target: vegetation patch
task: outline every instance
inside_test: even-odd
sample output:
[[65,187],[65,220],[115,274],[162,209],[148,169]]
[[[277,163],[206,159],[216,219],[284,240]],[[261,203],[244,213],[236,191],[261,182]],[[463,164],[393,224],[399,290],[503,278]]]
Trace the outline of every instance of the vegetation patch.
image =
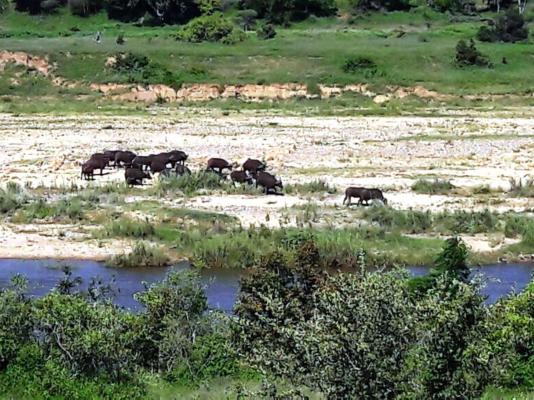
[[418,193],[431,194],[446,194],[452,191],[456,187],[449,181],[435,178],[434,180],[422,179],[417,180],[412,186],[411,188],[414,192]]
[[106,264],[112,267],[125,268],[150,267],[161,267],[168,266],[170,262],[170,259],[161,248],[142,242],[136,242],[136,243],[133,249],[130,253],[126,253],[113,256],[106,261]]

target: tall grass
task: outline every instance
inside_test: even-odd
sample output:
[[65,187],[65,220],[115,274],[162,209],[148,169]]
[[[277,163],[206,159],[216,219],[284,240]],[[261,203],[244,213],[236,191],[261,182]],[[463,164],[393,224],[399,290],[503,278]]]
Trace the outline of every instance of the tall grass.
[[524,180],[520,178],[518,179],[512,178],[509,180],[510,186],[509,195],[516,197],[534,197],[534,179],[526,177]]
[[72,222],[73,221],[82,221],[85,217],[85,210],[93,207],[90,203],[82,201],[80,198],[72,197],[73,198],[62,199],[54,202],[50,202],[43,198],[40,198],[26,204],[20,209],[19,209],[12,219],[16,222],[30,222],[36,220],[49,220],[56,222],[60,220]]
[[433,180],[421,179],[417,180],[411,187],[413,191],[417,193],[432,194],[444,194],[448,193],[456,188],[450,181],[438,179],[437,178]]
[[169,265],[170,261],[169,257],[165,254],[161,248],[142,242],[137,242],[131,252],[117,255],[111,257],[106,260],[106,264],[112,267],[125,268],[148,267],[163,267]]
[[324,193],[333,194],[337,193],[337,188],[328,184],[327,182],[321,179],[317,179],[309,182],[303,183],[291,184],[285,185],[284,189],[285,193],[290,194],[294,193],[303,194],[309,194]]
[[186,195],[192,195],[204,190],[212,190],[221,189],[224,185],[220,176],[212,172],[202,171],[198,171],[189,175],[173,176],[159,179],[154,186],[150,189],[154,194],[161,195],[176,192],[181,192]]
[[108,221],[100,231],[96,233],[96,236],[101,237],[129,237],[139,239],[145,239],[155,235],[156,231],[154,225],[147,220],[143,221],[138,219],[134,219],[125,217],[120,218],[109,222]]
[[24,194],[22,189],[20,185],[14,182],[8,182],[5,188],[0,188],[0,213],[4,214],[12,212],[20,208],[28,201],[28,197]]

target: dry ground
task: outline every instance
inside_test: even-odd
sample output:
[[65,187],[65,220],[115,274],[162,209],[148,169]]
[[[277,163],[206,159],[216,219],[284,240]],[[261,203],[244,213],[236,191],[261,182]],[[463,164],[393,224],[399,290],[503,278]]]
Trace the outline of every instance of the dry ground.
[[[81,115],[64,117],[0,115],[0,171],[3,182],[16,181],[33,187],[42,186],[96,185],[123,179],[123,171],[112,172],[93,183],[81,182],[79,164],[92,153],[108,149],[128,149],[143,154],[175,149],[185,150],[190,156],[189,164],[192,169],[202,168],[209,157],[221,157],[242,163],[248,156],[266,160],[271,170],[281,177],[286,184],[322,179],[338,188],[338,194],[312,198],[294,195],[276,196],[218,195],[171,199],[172,204],[198,209],[223,212],[238,217],[244,225],[264,223],[275,228],[292,207],[314,202],[330,216],[330,224],[337,222],[331,218],[343,218],[343,210],[335,207],[341,204],[344,188],[350,185],[383,187],[392,206],[401,209],[413,208],[422,210],[479,209],[529,211],[534,205],[534,199],[512,198],[500,190],[507,190],[510,178],[522,178],[534,171],[534,119],[522,117],[493,118],[487,115],[471,117],[298,117],[255,114],[236,114],[224,116],[216,112],[195,114],[185,111],[166,115],[115,117]],[[52,232],[57,226],[42,226],[41,232],[3,224],[0,234],[0,256],[73,256],[102,258],[111,251],[88,241],[82,251],[75,227],[62,229],[74,233],[57,238]],[[410,188],[413,182],[422,177],[449,179],[459,188],[451,195],[427,195],[413,193]],[[498,192],[482,196],[472,196],[472,188],[487,184]]]

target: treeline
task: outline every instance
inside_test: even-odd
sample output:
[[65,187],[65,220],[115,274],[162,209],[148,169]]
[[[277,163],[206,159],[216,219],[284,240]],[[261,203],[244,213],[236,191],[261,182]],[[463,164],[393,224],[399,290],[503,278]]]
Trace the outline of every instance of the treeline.
[[[408,10],[420,6],[427,6],[440,12],[464,13],[468,14],[476,12],[475,0],[345,0],[341,8],[336,0],[168,0],[164,1],[156,0],[13,0],[16,10],[33,14],[42,14],[53,13],[61,7],[67,7],[72,14],[85,17],[105,9],[110,19],[147,25],[176,24],[184,24],[197,17],[210,15],[230,9],[237,9],[242,21],[253,20],[258,18],[274,24],[283,24],[306,19],[311,16],[322,17],[335,15],[342,9],[356,15],[363,12]],[[522,14],[527,3],[523,0],[515,1],[509,0],[487,0],[486,10],[500,11],[516,6]],[[2,4],[9,0],[1,0]]]
[[[490,386],[534,389],[534,284],[530,284],[522,293],[503,298],[495,305],[487,306],[479,292],[480,283],[470,281],[466,247],[459,239],[449,239],[435,262],[434,270],[426,277],[412,278],[404,271],[366,272],[365,253],[358,256],[360,267],[349,273],[327,273],[322,266],[321,257],[313,238],[293,236],[291,253],[269,253],[242,281],[234,317],[225,316],[208,310],[205,294],[197,274],[189,272],[173,272],[164,281],[154,284],[135,296],[144,308],[137,315],[112,304],[113,285],[93,279],[85,290],[80,289],[80,281],[67,269],[64,278],[50,294],[38,299],[26,296],[24,279],[16,276],[11,286],[0,291],[0,392],[12,398],[136,399],[147,397],[147,383],[159,379],[175,384],[195,386],[215,378],[232,377],[241,381],[262,376],[270,382],[260,394],[237,390],[236,398],[303,399],[300,388],[320,392],[329,398],[394,399],[476,399]],[[281,380],[290,383],[291,390],[283,392],[274,385]]]

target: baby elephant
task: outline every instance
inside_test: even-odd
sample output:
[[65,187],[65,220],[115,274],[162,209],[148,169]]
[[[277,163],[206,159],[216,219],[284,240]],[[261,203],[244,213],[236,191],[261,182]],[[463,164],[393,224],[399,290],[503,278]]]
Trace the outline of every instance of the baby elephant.
[[147,173],[136,168],[127,168],[125,171],[125,179],[128,186],[139,185],[143,185],[143,179],[151,179],[151,175]]

